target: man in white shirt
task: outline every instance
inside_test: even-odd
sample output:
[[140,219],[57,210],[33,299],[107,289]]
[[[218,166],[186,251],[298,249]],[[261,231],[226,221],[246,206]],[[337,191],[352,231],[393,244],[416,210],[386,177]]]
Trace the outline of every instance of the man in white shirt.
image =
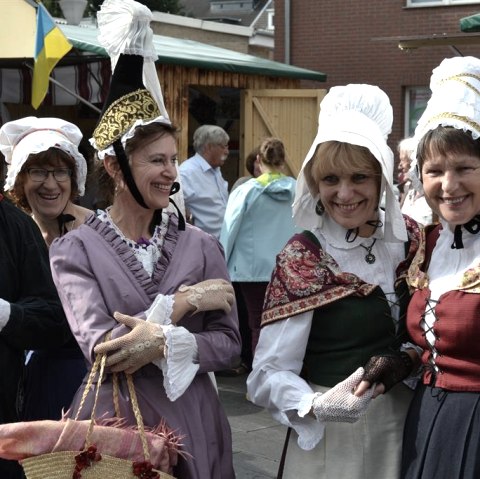
[[221,127],[214,125],[203,125],[196,130],[193,136],[193,144],[196,154],[181,164],[179,168],[184,199],[186,207],[192,215],[194,224],[203,230],[219,238],[228,199],[228,183],[224,180],[220,169],[227,158],[229,151],[228,146],[229,136]]

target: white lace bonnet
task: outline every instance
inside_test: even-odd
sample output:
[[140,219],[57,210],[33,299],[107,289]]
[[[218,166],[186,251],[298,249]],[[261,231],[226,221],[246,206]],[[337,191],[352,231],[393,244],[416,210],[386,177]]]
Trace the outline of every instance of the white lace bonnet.
[[52,147],[62,150],[71,156],[75,161],[77,173],[78,194],[83,197],[85,190],[85,184],[87,173],[87,166],[85,158],[78,150],[78,146],[82,138],[82,133],[76,125],[58,118],[39,118],[31,116],[5,123],[0,130],[0,151],[4,154],[8,169],[4,187],[5,191],[11,190],[14,186],[17,176],[30,155],[45,151]]
[[306,164],[312,159],[318,145],[327,141],[338,141],[366,147],[373,155],[381,165],[382,175],[380,198],[385,194],[385,222],[384,229],[386,241],[407,241],[407,235],[406,228],[393,187],[394,154],[386,142],[392,126],[393,118],[393,111],[388,97],[379,87],[365,84],[349,84],[345,86],[332,87],[320,104],[319,125],[317,135],[305,159],[297,180],[295,199],[293,205],[293,214],[296,225],[308,229],[321,228],[323,223],[323,217],[315,214],[315,206],[318,199],[309,189],[304,172]]

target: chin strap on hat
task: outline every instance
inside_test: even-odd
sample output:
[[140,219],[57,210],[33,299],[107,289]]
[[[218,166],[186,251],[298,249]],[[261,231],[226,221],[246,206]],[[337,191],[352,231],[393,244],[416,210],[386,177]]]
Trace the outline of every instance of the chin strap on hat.
[[[170,198],[169,201],[175,208],[177,212],[178,216],[178,229],[182,231],[184,231],[186,227],[186,222],[184,217],[180,209],[173,200],[174,199]],[[180,186],[179,182],[174,182],[171,188],[170,195],[172,195],[180,191]]]
[[133,178],[130,168],[128,164],[128,160],[123,146],[120,140],[115,140],[112,145],[125,181],[132,195],[139,205],[148,210],[148,208]]

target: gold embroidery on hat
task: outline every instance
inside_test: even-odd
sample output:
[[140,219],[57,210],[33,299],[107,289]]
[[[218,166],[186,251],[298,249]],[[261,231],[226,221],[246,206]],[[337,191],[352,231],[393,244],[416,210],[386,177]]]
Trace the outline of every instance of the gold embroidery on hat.
[[476,94],[480,96],[480,91],[467,81],[463,79],[463,77],[467,77],[476,79],[476,80],[480,81],[480,76],[473,74],[464,73],[464,74],[455,75],[450,77],[445,78],[438,82],[439,86],[447,81],[454,80],[459,82],[463,84],[474,91]]
[[436,115],[429,119],[427,124],[436,123],[438,120],[447,119],[459,120],[466,124],[476,131],[480,131],[480,125],[476,122],[472,120],[467,117],[448,112],[446,112]]
[[100,151],[105,149],[127,132],[137,120],[152,120],[161,115],[157,104],[148,90],[144,89],[139,89],[121,97],[110,105],[103,115],[93,134],[96,146]]

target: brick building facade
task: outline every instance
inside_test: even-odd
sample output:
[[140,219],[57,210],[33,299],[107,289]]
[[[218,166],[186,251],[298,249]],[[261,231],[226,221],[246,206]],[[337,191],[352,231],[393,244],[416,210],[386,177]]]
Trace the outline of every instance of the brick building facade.
[[[371,1],[345,0],[300,0],[294,1],[276,0],[275,5],[275,60],[282,61],[286,60],[285,44],[290,44],[290,61],[292,65],[325,72],[328,81],[320,87],[325,88],[350,83],[369,83],[378,85],[389,95],[394,111],[394,126],[389,142],[394,151],[399,140],[403,138],[408,130],[405,121],[408,110],[406,98],[413,87],[428,87],[431,71],[444,58],[458,55],[449,45],[431,46],[405,51],[398,49],[398,37],[416,37],[437,34],[460,34],[459,18],[480,12],[480,2],[470,2],[466,4],[445,5],[425,8],[407,7],[407,0],[375,0]],[[463,55],[480,56],[480,44],[458,46]],[[285,7],[289,4],[290,15],[290,35],[285,27]]]

